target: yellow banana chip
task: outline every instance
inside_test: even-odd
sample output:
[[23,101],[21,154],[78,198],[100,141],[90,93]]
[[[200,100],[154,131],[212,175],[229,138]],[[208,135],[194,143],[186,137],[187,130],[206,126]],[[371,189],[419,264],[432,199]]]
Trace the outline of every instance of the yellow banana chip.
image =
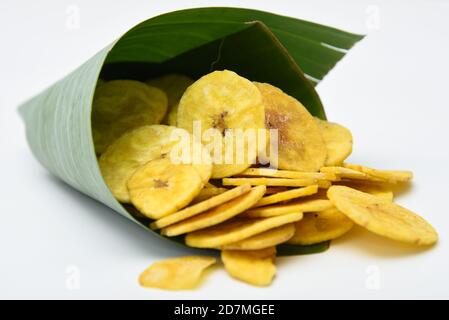
[[[126,184],[135,171],[149,161],[156,159],[168,154],[181,140],[173,139],[174,130],[183,130],[178,128],[162,125],[153,125],[151,126],[143,126],[126,133],[114,142],[99,159],[99,165],[104,179],[114,196],[121,202],[126,203],[130,202],[127,186]],[[210,177],[212,168],[210,161],[210,156],[204,151],[198,164],[193,165],[201,176],[204,183],[207,183]],[[192,139],[192,144],[198,144],[198,143]]]
[[150,161],[135,172],[127,183],[130,199],[133,205],[142,213],[146,216],[152,219],[159,219],[177,211],[190,203],[193,198],[197,195],[203,186],[203,181],[195,168],[191,165],[177,164],[173,164],[169,158],[163,158]]
[[191,233],[188,234],[185,239],[187,245],[192,247],[203,248],[216,248],[243,240],[271,229],[287,224],[301,220],[304,214],[300,213],[291,213],[283,215],[268,218],[250,219],[237,217],[227,222],[202,230]]
[[224,250],[220,255],[226,270],[232,277],[250,284],[258,286],[266,286],[271,284],[276,272],[276,268],[274,264],[275,255],[266,255],[271,253],[264,248],[261,255],[258,251],[242,251]]
[[107,148],[112,143],[127,131],[140,126],[156,124],[160,123],[164,116],[167,110],[167,97],[165,93],[159,89],[148,86],[141,82],[132,80],[116,80],[98,84],[93,101],[92,112],[92,127],[93,137],[96,153],[100,156]]
[[418,245],[431,245],[437,242],[438,238],[438,234],[432,226],[420,216],[390,201],[344,186],[332,186],[328,191],[328,196],[331,202],[344,214],[355,223],[378,235],[402,242]]
[[306,245],[310,245],[338,238],[350,231],[353,226],[353,222],[335,208],[313,213],[306,213],[303,219],[295,223],[296,232],[288,241],[289,244]]
[[259,89],[263,97],[265,106],[265,121],[267,129],[277,129],[279,137],[278,160],[278,167],[281,169],[303,171],[317,171],[324,165],[327,154],[327,150],[320,129],[312,116],[302,104],[294,98],[286,94],[279,89],[269,84],[263,83],[256,83],[257,88]]
[[262,218],[273,217],[291,213],[294,212],[315,212],[322,211],[333,208],[332,204],[329,200],[319,199],[305,200],[299,200],[288,203],[250,209],[241,215],[242,217],[251,218]]
[[295,234],[295,224],[291,223],[261,233],[256,235],[221,247],[220,250],[258,250],[267,248],[274,247],[287,241]]
[[341,165],[346,158],[352,153],[353,141],[352,135],[350,131],[346,128],[338,124],[330,122],[315,118],[316,121],[321,131],[327,150],[327,157],[325,162],[325,166],[336,166]]
[[[250,191],[252,187],[249,185],[245,185],[234,188],[214,197],[186,208],[154,222],[149,226],[153,229],[158,229],[163,228],[186,219],[194,216],[232,200]],[[206,188],[205,190],[209,189],[213,190],[213,188]]]
[[186,290],[193,289],[198,286],[200,282],[205,269],[216,263],[216,259],[212,257],[200,256],[189,256],[185,257],[179,257],[158,262],[152,265],[141,274],[139,278],[139,282],[141,286],[149,288],[157,288],[169,290]]
[[312,178],[296,179],[272,178],[223,178],[222,183],[225,186],[236,186],[240,185],[249,184],[255,186],[259,185],[272,186],[300,187],[315,185],[323,186],[325,188],[331,187],[329,181],[313,179]]
[[243,176],[249,176],[264,177],[277,178],[300,179],[310,179],[327,180],[332,181],[336,179],[335,175],[330,173],[312,172],[291,171],[287,170],[279,170],[267,168],[249,168],[238,175]]
[[386,182],[390,183],[407,182],[413,179],[413,173],[410,171],[386,170],[375,169],[359,165],[349,164],[345,163],[344,166],[345,168],[361,172],[375,179],[379,179]]
[[215,196],[217,196],[229,190],[225,188],[216,188],[218,187],[210,188],[204,187],[196,197],[192,200],[192,204],[195,204],[209,199]]
[[164,123],[173,126],[177,126],[177,110],[179,102],[186,89],[195,82],[192,79],[184,75],[178,74],[169,74],[157,78],[148,80],[146,83],[149,85],[160,89],[166,93],[168,98],[168,110]]
[[[214,150],[221,156],[220,162],[214,157],[214,166],[212,174],[212,178],[221,178],[240,173],[256,161],[257,154],[257,134],[248,136],[244,141],[242,149],[237,148],[237,143],[233,143],[231,159],[227,162],[225,154],[226,147],[225,136],[227,132],[234,141],[239,134],[234,130],[259,129],[265,129],[265,120],[264,107],[261,94],[255,85],[248,80],[231,71],[226,70],[213,72],[201,78],[188,88],[179,103],[177,125],[193,134],[195,122],[201,124],[201,132],[205,133],[211,129],[215,131],[221,151],[215,150],[218,146],[214,144]],[[202,141],[206,146],[213,143],[209,138],[202,134]],[[248,155],[249,148],[256,147],[254,154]],[[242,161],[238,161],[238,155],[242,156]]]
[[272,204],[289,200],[314,194],[318,192],[318,185],[313,185],[315,186],[310,186],[302,188],[293,189],[264,197],[256,203],[253,207],[260,207]]
[[266,190],[265,186],[259,186],[253,188],[248,192],[230,201],[203,213],[169,226],[161,230],[161,234],[171,237],[206,228],[223,222],[230,219],[253,206],[256,202],[262,198]]
[[342,185],[367,193],[380,197],[387,200],[392,201],[394,200],[394,193],[389,186],[385,186],[385,184],[372,183],[368,182],[358,181],[342,181],[338,183],[338,185]]
[[331,166],[333,167],[322,167],[319,172],[326,173],[335,174],[338,179],[348,179],[357,180],[374,181],[378,181],[380,180],[370,176],[369,175],[359,171],[343,167],[335,166]]

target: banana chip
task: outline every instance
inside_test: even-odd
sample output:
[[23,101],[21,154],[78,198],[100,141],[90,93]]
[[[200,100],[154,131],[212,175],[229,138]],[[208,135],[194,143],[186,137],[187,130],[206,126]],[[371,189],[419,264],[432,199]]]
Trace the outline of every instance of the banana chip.
[[300,102],[270,84],[262,83],[256,83],[257,88],[259,89],[263,97],[265,106],[265,121],[267,129],[278,129],[279,138],[278,159],[278,167],[281,169],[303,171],[317,171],[324,165],[327,154],[327,150],[320,129],[312,116]]
[[173,126],[177,126],[177,111],[179,102],[183,94],[190,85],[194,83],[192,79],[184,75],[178,74],[168,74],[155,79],[151,79],[146,82],[149,85],[160,89],[166,93],[168,98],[168,111],[163,123]]
[[344,214],[355,223],[378,235],[402,242],[418,245],[431,245],[437,242],[438,235],[434,228],[426,221],[421,217],[411,211],[389,201],[345,186],[333,186],[328,191],[328,196],[331,202]]
[[269,249],[264,249],[256,251],[242,251],[224,250],[220,255],[226,270],[232,277],[250,284],[258,286],[266,286],[271,284],[276,272],[276,268],[274,264],[275,254],[274,248]]
[[128,130],[145,125],[159,124],[167,111],[167,97],[165,93],[159,89],[148,86],[138,81],[130,80],[115,80],[98,84],[93,101],[92,114],[92,128],[95,150],[98,155],[102,154],[107,148],[112,143]]
[[333,208],[332,204],[329,200],[319,199],[298,200],[290,203],[263,207],[251,209],[247,211],[240,216],[250,218],[262,218],[273,217],[291,213],[296,212],[315,212],[322,211]]
[[350,179],[355,180],[376,181],[380,181],[380,180],[370,176],[369,175],[362,172],[344,167],[336,166],[333,166],[329,167],[321,167],[320,172],[324,173],[328,173],[336,175],[338,182],[338,179]]
[[161,230],[161,234],[167,236],[172,237],[202,229],[219,224],[237,215],[253,206],[256,202],[262,198],[266,190],[265,186],[259,186],[254,188],[249,192],[210,210],[177,223],[169,226]]
[[127,183],[130,199],[133,205],[142,213],[149,218],[154,219],[159,219],[173,213],[189,204],[194,197],[198,194],[203,186],[203,181],[195,168],[191,165],[177,164],[173,164],[170,159],[164,158],[150,161],[135,172]]
[[238,175],[243,176],[249,176],[264,177],[277,178],[300,179],[308,179],[327,180],[331,181],[336,180],[336,176],[330,173],[310,172],[293,171],[285,170],[279,170],[267,168],[249,168]]
[[[130,202],[128,190],[126,184],[136,170],[148,162],[168,154],[181,140],[174,140],[172,136],[174,130],[183,130],[178,128],[162,125],[153,125],[140,127],[126,133],[114,142],[99,159],[99,165],[104,179],[114,196],[121,202],[126,203]],[[201,163],[192,165],[197,169],[205,185],[210,178],[212,167],[210,163],[210,156],[204,151],[202,155]],[[197,143],[192,138],[193,144]]]
[[248,238],[221,247],[220,250],[258,250],[267,248],[274,247],[287,241],[295,234],[295,225],[291,223],[269,230]]
[[343,182],[339,182],[339,185],[347,186],[348,187],[373,195],[380,197],[387,200],[392,201],[394,200],[394,192],[389,187],[384,184],[370,183],[365,183],[362,181],[351,181],[347,182],[345,181],[341,181]]
[[380,170],[358,165],[344,163],[344,167],[348,169],[358,171],[363,173],[373,178],[390,183],[407,182],[413,179],[413,173],[410,171],[386,170]]
[[249,184],[255,186],[261,185],[270,186],[300,187],[315,185],[324,188],[330,188],[330,182],[325,180],[319,180],[310,178],[298,179],[271,178],[223,178],[222,183],[225,186],[236,186],[240,185]]
[[[179,105],[177,122],[178,126],[192,133],[195,121],[200,121],[202,133],[210,129],[215,129],[221,142],[222,148],[222,161],[216,161],[213,168],[212,177],[217,178],[228,177],[243,171],[256,161],[257,151],[252,155],[248,155],[249,148],[257,145],[257,135],[249,135],[243,145],[243,150],[237,150],[234,142],[232,164],[225,163],[225,134],[228,129],[239,129],[244,131],[248,129],[265,129],[265,120],[264,107],[261,94],[254,84],[233,72],[224,70],[213,72],[201,78],[188,88],[182,98]],[[237,152],[244,156],[242,163],[237,162]],[[203,142],[206,146],[212,142],[203,136]]]
[[302,188],[293,189],[264,197],[256,203],[253,207],[260,207],[272,204],[289,200],[314,194],[318,193],[318,185],[313,185],[315,186],[310,186]]
[[346,128],[338,124],[330,122],[315,118],[316,121],[321,131],[327,150],[327,157],[325,162],[325,166],[336,166],[341,165],[346,158],[352,153],[353,141],[352,135],[350,131]]
[[304,245],[310,245],[338,238],[350,231],[353,226],[353,222],[335,208],[334,208],[314,213],[306,213],[303,219],[295,223],[296,232],[288,241],[289,244]]
[[[252,187],[249,185],[244,185],[227,191],[219,195],[213,197],[209,199],[186,208],[154,222],[149,226],[153,229],[160,229],[189,218],[230,201],[250,191]],[[208,188],[202,190],[212,189],[214,188]]]
[[204,187],[196,197],[192,200],[192,204],[194,204],[207,200],[211,198],[219,195],[229,190],[225,188],[216,188],[218,187],[210,188]]
[[146,269],[139,277],[139,282],[141,286],[149,288],[157,288],[169,290],[186,290],[193,289],[198,286],[201,281],[202,275],[207,268],[216,263],[216,259],[212,257],[200,256],[189,256],[185,257],[180,257],[158,262]]
[[185,239],[187,245],[192,247],[203,248],[216,248],[237,242],[248,238],[274,228],[301,220],[303,217],[303,213],[292,213],[268,218],[252,219],[241,218],[239,217],[215,226],[188,234]]

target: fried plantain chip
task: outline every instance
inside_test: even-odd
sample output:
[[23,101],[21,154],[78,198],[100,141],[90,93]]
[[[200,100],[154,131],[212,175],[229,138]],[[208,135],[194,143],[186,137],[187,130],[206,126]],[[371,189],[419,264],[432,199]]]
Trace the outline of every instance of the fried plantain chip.
[[149,218],[154,219],[159,219],[173,213],[189,204],[192,200],[200,191],[203,186],[203,181],[195,168],[191,165],[177,164],[173,164],[170,159],[164,158],[160,158],[149,162],[137,170],[132,176],[127,183],[130,199],[133,205],[142,213]]
[[264,177],[277,178],[300,179],[308,179],[327,180],[331,181],[336,180],[336,176],[330,173],[310,172],[295,171],[285,170],[279,170],[267,168],[249,168],[238,175],[243,176],[247,176]]
[[229,190],[229,189],[224,188],[220,188],[216,187],[212,188],[204,187],[197,196],[193,199],[191,204],[195,204],[201,202],[202,202],[211,198],[219,195]]
[[325,162],[325,166],[338,166],[342,164],[344,160],[346,160],[352,152],[353,142],[353,138],[351,132],[346,128],[338,124],[322,120],[316,117],[315,119],[321,131],[327,150],[327,157]]
[[230,219],[253,206],[256,202],[262,198],[266,190],[265,186],[258,186],[253,188],[248,192],[228,202],[213,208],[207,211],[167,227],[161,230],[161,234],[167,236],[172,237],[202,229],[219,224]]
[[187,234],[185,241],[188,246],[202,248],[216,248],[243,240],[271,229],[279,227],[283,225],[298,221],[302,219],[303,215],[302,213],[292,213],[268,218],[251,219],[238,217],[224,223],[202,230]]
[[394,201],[394,193],[391,188],[387,185],[383,184],[366,182],[362,181],[357,181],[351,180],[353,181],[342,181],[338,182],[338,185],[342,185],[367,193],[377,196],[390,201]]
[[163,122],[169,125],[173,126],[177,126],[177,111],[179,102],[186,89],[195,82],[192,79],[184,75],[180,74],[168,74],[154,79],[147,80],[149,81],[145,82],[149,85],[160,89],[166,93],[168,98],[168,111],[165,118]]
[[255,83],[263,96],[265,108],[265,121],[267,129],[277,129],[279,137],[278,160],[278,168],[287,170],[308,171],[312,172],[317,171],[324,165],[327,154],[327,150],[320,129],[312,116],[304,106],[294,98],[286,94],[279,89],[269,84],[263,83]]
[[331,202],[344,214],[355,223],[378,235],[402,242],[418,245],[431,245],[437,242],[438,238],[438,234],[432,226],[420,216],[390,201],[344,186],[333,186],[328,191],[328,196]]
[[410,171],[386,170],[375,169],[359,165],[345,163],[344,166],[345,168],[361,172],[373,178],[390,183],[407,182],[413,179],[413,173]]
[[324,173],[328,173],[336,175],[337,179],[365,180],[366,181],[379,181],[379,179],[376,179],[362,172],[355,170],[343,167],[335,166],[331,166],[333,167],[321,167],[320,172]]
[[207,268],[216,263],[216,259],[213,257],[201,256],[188,256],[186,257],[179,257],[158,262],[152,265],[141,274],[139,278],[139,282],[141,286],[149,288],[157,288],[169,290],[186,290],[193,289],[198,286],[201,280],[203,273]]
[[253,207],[260,207],[272,204],[289,200],[314,194],[318,192],[318,188],[319,187],[316,185],[301,188],[293,189],[264,197],[256,203]]
[[[121,202],[126,203],[130,202],[127,186],[127,182],[137,169],[150,161],[169,154],[172,148],[178,144],[181,140],[174,140],[172,135],[175,130],[183,130],[178,128],[162,125],[154,125],[150,126],[143,126],[126,133],[114,142],[99,159],[99,164],[104,180],[115,197]],[[204,185],[209,179],[211,174],[212,166],[210,162],[210,157],[207,152],[203,152],[201,162],[193,165],[202,178]],[[199,143],[192,139],[193,144]]]
[[295,225],[291,223],[266,231],[256,235],[221,247],[220,250],[258,250],[267,248],[274,247],[287,241],[295,234]]
[[353,226],[353,222],[335,208],[313,213],[306,213],[301,221],[295,223],[296,232],[288,241],[289,244],[304,245],[310,245],[326,241],[335,239],[347,233]]
[[[238,129],[244,131],[248,129],[265,129],[265,118],[264,107],[261,94],[253,83],[231,71],[226,70],[213,72],[201,78],[188,88],[179,103],[177,125],[193,134],[195,121],[200,121],[202,133],[211,129],[217,133],[216,137],[220,140],[221,153],[222,157],[221,161],[215,161],[212,176],[214,178],[228,177],[243,171],[255,162],[258,152],[248,155],[248,150],[254,146],[258,146],[257,135],[248,135],[243,144],[243,150],[237,149],[237,143],[233,143],[232,157],[228,164],[226,160],[226,133],[233,140],[237,140],[238,132],[228,129]],[[210,145],[209,138],[202,134],[202,140],[205,145]],[[238,161],[238,155],[242,156],[242,161]],[[214,145],[214,150],[218,146]]]
[[272,186],[298,187],[301,187],[314,185],[318,185],[319,187],[326,188],[330,187],[330,182],[325,180],[321,180],[309,178],[301,179],[295,179],[273,178],[223,178],[222,183],[225,186],[234,186],[238,185],[249,184],[255,186],[259,185]]
[[95,148],[97,155],[101,155],[107,148],[111,144],[122,135],[126,132],[139,126],[157,124],[161,122],[167,110],[167,97],[165,93],[159,89],[148,86],[141,82],[132,80],[112,80],[114,81],[105,82],[98,84],[94,96],[92,110],[92,129]]
[[232,277],[250,284],[258,286],[266,286],[271,284],[276,272],[276,268],[274,264],[275,254],[272,253],[273,249],[261,249],[263,250],[251,251],[242,251],[224,250],[220,255],[226,270]]
[[[250,191],[252,187],[249,185],[244,185],[232,189],[199,203],[172,214],[168,216],[154,222],[149,226],[153,229],[160,229],[189,218],[213,208],[228,202]],[[213,188],[202,189],[204,190],[213,189]]]
[[328,200],[321,199],[301,200],[294,201],[286,204],[281,204],[269,206],[250,209],[241,215],[242,217],[251,218],[264,218],[278,216],[294,212],[314,212],[323,211],[329,209],[333,207],[332,203]]

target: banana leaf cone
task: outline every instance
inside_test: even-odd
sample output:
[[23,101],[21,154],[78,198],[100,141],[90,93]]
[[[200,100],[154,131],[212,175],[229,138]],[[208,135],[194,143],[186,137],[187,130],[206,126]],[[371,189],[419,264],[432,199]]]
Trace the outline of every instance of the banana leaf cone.
[[[324,110],[314,87],[362,36],[313,23],[254,10],[231,8],[199,8],[173,12],[149,19],[132,28],[116,41],[103,49],[74,71],[19,107],[19,111],[25,123],[27,140],[34,155],[45,168],[77,190],[101,202],[113,210],[151,232],[158,233],[148,228],[148,221],[136,219],[132,212],[133,208],[121,204],[115,199],[103,180],[98,164],[92,137],[91,120],[92,102],[98,79],[130,79],[143,80],[173,72],[184,74],[196,79],[214,70],[230,69],[251,80],[270,83],[279,87],[302,102],[314,116],[325,118]],[[304,254],[325,251],[328,247],[328,242],[313,246],[282,246],[279,251],[281,255]],[[170,239],[183,244],[184,239]]]

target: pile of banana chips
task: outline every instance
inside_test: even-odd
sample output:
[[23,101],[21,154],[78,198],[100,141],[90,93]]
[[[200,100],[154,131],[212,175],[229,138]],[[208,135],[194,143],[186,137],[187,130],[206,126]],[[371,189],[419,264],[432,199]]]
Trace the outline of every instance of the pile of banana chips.
[[[276,246],[286,243],[292,245],[311,245],[338,238],[349,232],[355,224],[380,236],[418,246],[431,246],[437,242],[438,236],[434,228],[420,216],[394,202],[394,192],[399,184],[409,183],[414,175],[408,171],[381,170],[344,162],[352,152],[353,140],[351,132],[343,126],[313,117],[300,102],[271,84],[252,82],[231,71],[225,70],[212,72],[195,81],[183,75],[171,74],[143,82],[128,80],[99,81],[93,101],[92,126],[94,143],[102,174],[113,195],[122,203],[135,207],[134,214],[148,223],[149,227],[168,237],[185,236],[185,244],[191,247],[220,250],[223,266],[232,277],[253,285],[264,286],[271,284],[276,273]],[[205,270],[217,262],[214,256],[187,256],[155,263],[141,274],[139,280],[142,286],[175,290],[192,289],[199,285]]]

